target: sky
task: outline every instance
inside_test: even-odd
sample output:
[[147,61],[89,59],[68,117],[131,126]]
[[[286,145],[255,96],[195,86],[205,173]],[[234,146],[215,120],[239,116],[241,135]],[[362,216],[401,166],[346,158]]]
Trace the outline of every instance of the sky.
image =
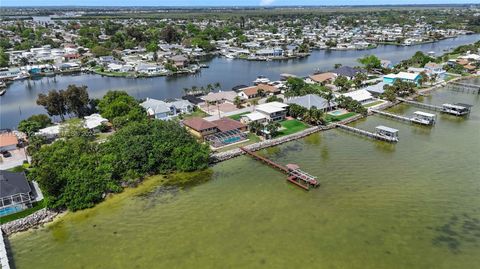
[[391,0],[387,1],[383,0],[300,0],[0,0],[0,7],[5,6],[187,6],[274,6],[309,5],[317,6],[336,5],[379,5],[388,4],[392,5],[401,4],[450,4],[473,3],[480,4],[480,0]]

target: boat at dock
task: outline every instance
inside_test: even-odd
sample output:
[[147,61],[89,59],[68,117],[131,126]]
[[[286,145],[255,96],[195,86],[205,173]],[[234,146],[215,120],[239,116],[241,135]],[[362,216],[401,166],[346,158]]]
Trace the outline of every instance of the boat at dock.
[[261,84],[266,84],[270,82],[270,79],[269,79],[264,76],[259,76],[252,82],[256,85]]
[[428,113],[421,111],[416,111],[413,113],[414,115],[411,119],[411,121],[419,124],[426,125],[434,125],[436,121],[436,115],[434,114]]

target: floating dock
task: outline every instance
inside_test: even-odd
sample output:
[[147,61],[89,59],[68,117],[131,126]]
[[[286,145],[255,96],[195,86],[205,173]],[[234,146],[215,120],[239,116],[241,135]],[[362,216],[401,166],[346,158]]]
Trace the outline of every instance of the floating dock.
[[0,263],[1,269],[10,269],[10,265],[8,257],[8,255],[5,242],[4,240],[3,233],[0,228]]
[[415,116],[410,118],[379,110],[374,109],[370,109],[371,112],[384,116],[398,120],[410,123],[415,123],[423,125],[431,125],[435,124],[435,116],[436,115],[427,113],[420,111],[418,111],[414,112]]
[[254,152],[243,147],[239,147],[242,151],[256,159],[261,161],[274,168],[288,175],[287,180],[288,181],[305,190],[310,190],[310,188],[319,186],[319,183],[316,177],[309,174],[301,170],[298,165],[294,164],[288,164],[285,166],[279,164]]
[[[356,128],[342,124],[340,124],[336,123],[335,126],[339,128],[356,134],[365,136],[370,138],[388,142],[393,143],[395,143],[399,141],[398,137],[391,137],[379,134]],[[397,131],[399,130],[391,129],[393,131]],[[380,126],[378,127],[382,127],[384,126]]]

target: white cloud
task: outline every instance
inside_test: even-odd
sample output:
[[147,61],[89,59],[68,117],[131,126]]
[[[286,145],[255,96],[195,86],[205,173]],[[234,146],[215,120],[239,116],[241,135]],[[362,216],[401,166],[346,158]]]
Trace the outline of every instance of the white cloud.
[[273,2],[276,0],[261,0],[260,3],[261,6],[267,6],[273,4]]

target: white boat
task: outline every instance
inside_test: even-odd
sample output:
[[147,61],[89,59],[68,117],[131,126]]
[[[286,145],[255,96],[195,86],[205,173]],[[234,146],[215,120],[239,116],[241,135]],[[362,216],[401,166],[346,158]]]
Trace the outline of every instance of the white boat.
[[23,71],[15,77],[14,76],[13,80],[20,80],[25,79],[30,77],[29,73],[25,71]]
[[267,78],[263,76],[258,76],[257,79],[256,78],[253,82],[255,85],[260,84],[266,84],[270,82],[271,81]]
[[233,59],[236,57],[232,54],[227,54],[224,56],[228,59]]
[[0,92],[0,96],[2,96],[6,93],[6,89],[1,89]]

